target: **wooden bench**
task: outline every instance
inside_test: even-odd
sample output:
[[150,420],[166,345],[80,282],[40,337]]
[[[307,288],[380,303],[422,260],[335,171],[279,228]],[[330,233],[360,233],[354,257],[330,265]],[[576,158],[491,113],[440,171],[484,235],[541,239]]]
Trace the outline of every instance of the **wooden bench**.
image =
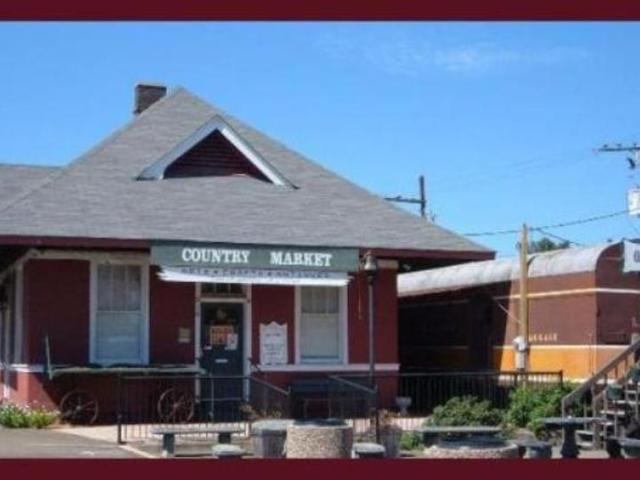
[[232,434],[245,432],[244,428],[229,426],[211,426],[207,427],[155,427],[150,430],[150,434],[162,436],[163,457],[173,457],[175,454],[175,437],[178,435],[217,434],[217,440],[219,444],[230,444],[231,440]]

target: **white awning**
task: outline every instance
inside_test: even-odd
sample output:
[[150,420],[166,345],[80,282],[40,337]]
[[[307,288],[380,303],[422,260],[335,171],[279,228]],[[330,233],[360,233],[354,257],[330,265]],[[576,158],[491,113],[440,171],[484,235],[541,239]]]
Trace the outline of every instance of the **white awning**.
[[222,283],[246,284],[287,285],[312,286],[346,286],[350,278],[346,272],[333,272],[306,270],[269,269],[243,268],[182,267],[163,267],[159,275],[163,281],[181,282]]

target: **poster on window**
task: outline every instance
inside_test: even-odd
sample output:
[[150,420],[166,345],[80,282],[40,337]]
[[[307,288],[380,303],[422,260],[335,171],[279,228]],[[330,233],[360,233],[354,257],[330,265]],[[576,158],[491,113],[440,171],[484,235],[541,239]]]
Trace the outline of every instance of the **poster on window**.
[[281,365],[286,364],[288,359],[287,340],[287,327],[285,323],[281,325],[275,322],[260,325],[260,361],[261,365]]
[[232,351],[234,351],[238,349],[238,334],[234,333],[231,333],[227,335],[226,341],[225,350]]
[[234,329],[232,325],[215,325],[210,327],[209,332],[209,346],[221,346],[226,347],[227,345],[229,335],[235,335]]

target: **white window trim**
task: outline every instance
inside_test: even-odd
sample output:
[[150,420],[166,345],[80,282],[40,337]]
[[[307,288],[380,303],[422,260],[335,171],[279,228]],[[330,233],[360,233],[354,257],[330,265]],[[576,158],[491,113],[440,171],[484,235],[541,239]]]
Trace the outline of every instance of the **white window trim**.
[[150,268],[149,259],[144,257],[132,256],[128,258],[94,258],[90,259],[90,338],[89,359],[91,363],[95,363],[103,365],[107,365],[114,362],[111,361],[107,362],[96,358],[96,333],[97,311],[97,293],[98,281],[97,277],[98,265],[104,264],[123,265],[137,265],[141,267],[141,274],[143,329],[141,342],[142,352],[140,359],[127,359],[117,360],[117,363],[149,364],[149,342],[150,338],[149,331],[150,327],[149,302],[149,272]]
[[257,152],[227,123],[220,116],[216,115],[209,120],[191,135],[177,145],[153,164],[145,169],[138,178],[142,180],[156,180],[163,179],[165,174],[165,170],[176,160],[212,133],[217,130],[230,142],[263,174],[275,185],[284,186],[290,186],[290,183],[268,162]]
[[348,340],[349,335],[348,326],[348,286],[338,287],[333,288],[340,288],[339,297],[339,309],[340,343],[340,359],[338,362],[332,361],[302,361],[301,348],[301,339],[300,335],[301,329],[301,286],[295,286],[295,299],[294,340],[295,362],[295,366],[319,366],[326,367],[340,365],[345,365],[349,363]]
[[24,324],[24,272],[23,265],[21,264],[16,267],[15,274],[15,284],[14,288],[15,292],[14,321],[14,346],[12,354],[12,363],[21,363],[23,360]]

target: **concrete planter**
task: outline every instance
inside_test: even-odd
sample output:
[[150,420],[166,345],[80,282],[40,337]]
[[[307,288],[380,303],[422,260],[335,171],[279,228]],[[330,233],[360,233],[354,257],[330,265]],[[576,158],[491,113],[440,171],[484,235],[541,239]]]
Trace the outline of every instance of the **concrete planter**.
[[353,442],[353,429],[344,422],[339,420],[327,419],[328,420],[304,421],[295,421],[287,427],[286,458],[350,458]]
[[393,425],[384,425],[380,427],[380,443],[385,449],[387,458],[398,458],[400,451],[400,443],[402,435],[402,430],[399,426]]

